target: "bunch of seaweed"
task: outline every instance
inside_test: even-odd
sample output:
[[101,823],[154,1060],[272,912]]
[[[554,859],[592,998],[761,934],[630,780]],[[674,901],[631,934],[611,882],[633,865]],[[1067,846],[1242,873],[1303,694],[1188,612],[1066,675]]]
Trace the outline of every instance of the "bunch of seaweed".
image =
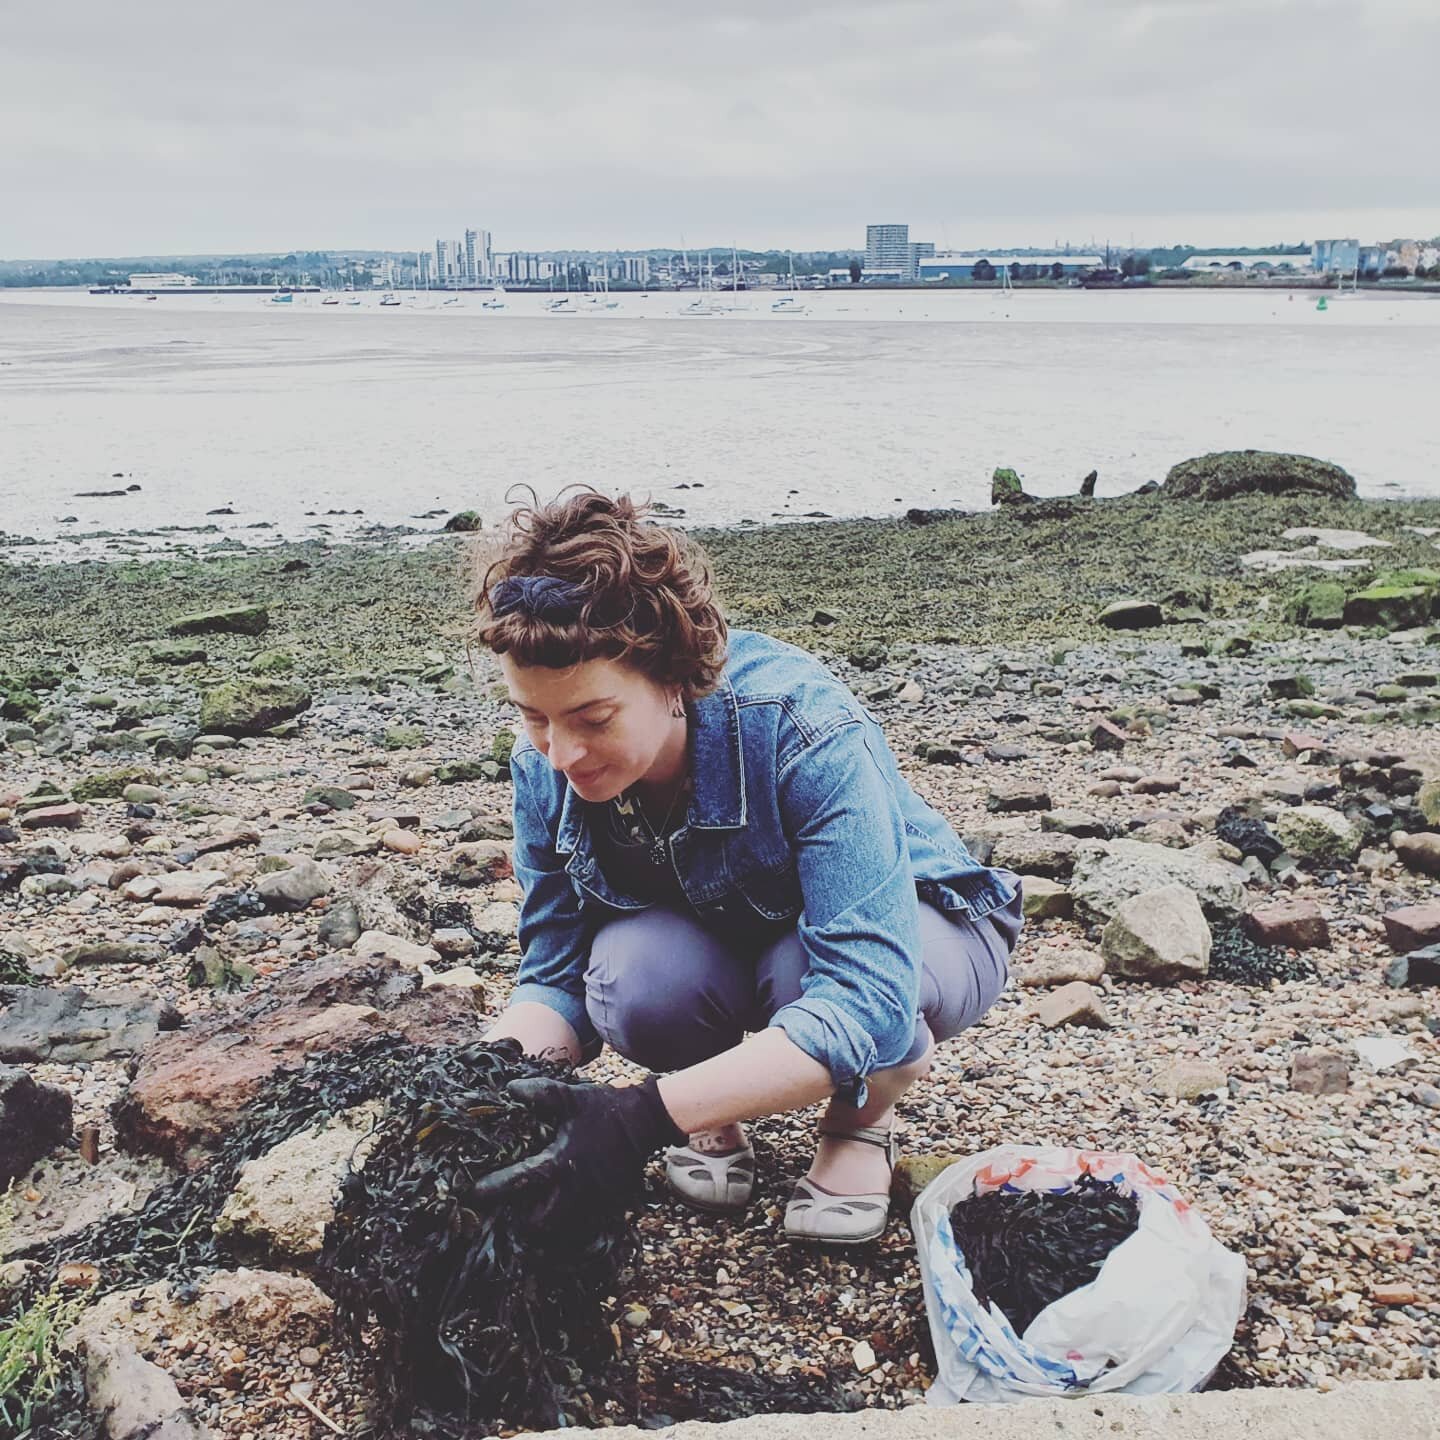
[[954,1236],[970,1270],[973,1289],[981,1304],[999,1306],[1018,1336],[1023,1334],[1038,1314],[1050,1304],[1093,1280],[1113,1248],[1135,1232],[1139,1215],[1138,1201],[1112,1185],[1086,1175],[1070,1190],[1059,1194],[1042,1191],[1010,1192],[999,1190],[959,1202],[949,1213]]
[[636,1247],[625,1206],[593,1206],[566,1228],[541,1233],[527,1222],[533,1192],[481,1207],[470,1198],[476,1180],[537,1152],[554,1136],[550,1125],[504,1088],[513,1079],[556,1072],[555,1066],[524,1058],[512,1040],[416,1052],[392,1092],[362,1168],[348,1174],[320,1257],[317,1280],[335,1300],[342,1327],[374,1368],[384,1430],[393,1434],[450,1435],[503,1421],[545,1428],[598,1421],[607,1395],[594,1382],[616,1349],[603,1302],[614,1294]]
[[[843,1411],[855,1407],[856,1396],[830,1375],[796,1373],[778,1377],[669,1357],[617,1356],[610,1309],[637,1250],[629,1207],[592,1208],[563,1232],[540,1233],[526,1219],[539,1197],[533,1190],[482,1208],[470,1198],[476,1180],[537,1152],[553,1138],[552,1126],[505,1089],[512,1079],[541,1075],[584,1084],[567,1067],[523,1057],[514,1041],[428,1048],[385,1034],[349,1051],[311,1056],[302,1067],[276,1076],[256,1095],[205,1166],[156,1189],[138,1212],[118,1215],[25,1252],[37,1286],[51,1283],[61,1264],[81,1259],[96,1265],[100,1277],[92,1295],[167,1280],[181,1297],[201,1275],[245,1257],[212,1228],[245,1163],[338,1114],[377,1099],[385,1103],[360,1165],[344,1178],[315,1277],[335,1301],[340,1332],[365,1360],[375,1382],[371,1434],[465,1440],[504,1428],[732,1418],[767,1412]],[[44,1415],[51,1437],[83,1434],[79,1390],[70,1382]]]

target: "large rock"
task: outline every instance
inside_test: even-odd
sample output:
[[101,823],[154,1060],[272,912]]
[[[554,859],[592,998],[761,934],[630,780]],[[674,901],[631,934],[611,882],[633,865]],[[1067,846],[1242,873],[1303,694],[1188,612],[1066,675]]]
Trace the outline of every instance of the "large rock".
[[1418,585],[1396,584],[1375,584],[1348,597],[1344,605],[1343,620],[1346,625],[1378,627],[1390,632],[1414,628],[1425,624],[1432,612],[1432,591]]
[[1211,944],[1210,929],[1195,893],[1181,885],[1171,885],[1130,898],[1120,905],[1102,933],[1101,949],[1110,974],[1162,983],[1191,978],[1203,978],[1208,972]]
[[478,841],[455,846],[449,853],[442,868],[442,879],[451,884],[470,887],[490,884],[513,876],[513,868],[509,846],[499,841]]
[[310,1279],[263,1270],[241,1269],[211,1273],[177,1295],[168,1281],[109,1293],[89,1307],[67,1337],[67,1344],[88,1346],[95,1336],[135,1342],[142,1351],[154,1350],[163,1338],[203,1339],[226,1350],[236,1347],[268,1355],[279,1344],[291,1349],[322,1344],[330,1340],[334,1304]]
[[441,957],[437,949],[429,945],[422,945],[384,932],[366,931],[357,938],[352,948],[357,958],[391,960],[408,969],[418,969],[426,966],[433,967],[441,963]]
[[1068,984],[1078,981],[1097,984],[1104,973],[1105,965],[1103,957],[1095,951],[1078,947],[1056,945],[1027,952],[1022,963],[1012,964],[1012,972],[1018,985],[1025,988],[1041,988]]
[[308,857],[293,855],[286,857],[289,861],[287,868],[267,873],[256,881],[255,888],[270,910],[291,912],[303,910],[314,900],[330,893],[333,883],[331,876],[319,865]]
[[158,786],[162,783],[162,777],[150,768],[134,765],[90,775],[77,782],[71,789],[71,798],[79,802],[89,802],[102,799],[119,799],[130,785],[136,784]]
[[1440,833],[1430,832],[1407,834],[1397,832],[1391,838],[1396,853],[1406,868],[1416,873],[1440,877]]
[[199,1165],[267,1079],[282,1071],[297,1068],[314,1052],[348,1049],[382,1031],[397,1032],[412,1043],[436,1045],[474,1041],[480,1024],[475,995],[459,989],[423,991],[421,974],[388,960],[361,961],[347,956],[329,956],[294,966],[272,982],[254,990],[183,1032],[160,1036],[144,1054],[130,1086],[114,1108],[118,1144],[134,1152],[153,1153],[192,1168]]
[[1317,805],[1300,805],[1282,811],[1277,818],[1275,828],[1277,836],[1291,854],[1298,858],[1321,862],[1352,860],[1357,856],[1363,842],[1363,836],[1344,814],[1328,807]]
[[309,708],[312,702],[310,692],[299,684],[270,679],[232,679],[205,690],[201,696],[200,732],[242,736],[258,735],[283,722],[294,718]]
[[1164,624],[1164,611],[1160,605],[1152,601],[1136,599],[1120,599],[1109,604],[1097,615],[1097,623],[1111,629],[1131,629],[1152,628]]
[[222,608],[180,617],[169,626],[169,633],[180,636],[213,633],[231,633],[255,636],[264,633],[269,624],[269,615],[265,606],[256,603]]
[[1215,452],[1179,463],[1170,470],[1160,492],[1163,497],[1173,499],[1224,500],[1248,494],[1273,495],[1314,495],[1338,499],[1355,499],[1355,480],[1339,466],[1308,456],[1253,450]]
[[91,991],[69,986],[60,988],[30,987],[0,987],[0,1062],[71,1064],[113,1059],[139,1053],[163,1030],[178,1029],[183,1019],[174,1007],[137,988],[121,987]]
[[83,1340],[83,1381],[87,1404],[108,1440],[207,1440],[212,1433],[193,1416],[168,1372],[144,1359],[134,1344],[115,1337],[92,1332]]
[[1194,893],[1205,913],[1213,919],[1237,919],[1245,907],[1245,871],[1198,846],[1178,850],[1134,840],[1121,839],[1107,842],[1082,841],[1076,851],[1075,864],[1069,887],[1083,918],[1096,923],[1106,923],[1128,899],[1178,884]]
[[320,1254],[325,1228],[335,1214],[339,1184],[350,1168],[361,1169],[373,1145],[372,1134],[383,1107],[374,1102],[332,1117],[319,1128],[297,1134],[242,1167],[235,1187],[215,1223],[215,1233],[259,1244],[271,1254],[303,1260]]
[[1031,497],[1025,494],[1019,474],[1012,468],[1000,467],[993,470],[991,503],[995,505],[1010,505],[1026,503]]
[[1027,831],[996,837],[989,863],[1027,875],[1041,876],[1055,880],[1064,880],[1073,872],[1075,852],[1080,842],[1074,835]]
[[1344,586],[1336,581],[1311,581],[1301,586],[1286,604],[1285,617],[1290,623],[1310,628],[1335,629],[1343,625],[1346,594]]
[[1051,991],[1041,998],[1036,1011],[1037,1020],[1047,1029],[1070,1025],[1098,1028],[1110,1028],[1111,1023],[1105,1010],[1101,996],[1088,982],[1076,980]]
[[1067,919],[1073,914],[1074,902],[1068,890],[1059,882],[1037,875],[1024,875],[1022,889],[1023,893],[1022,910],[1024,918],[1028,920]]
[[1440,943],[1440,902],[1432,901],[1426,903],[1403,907],[1386,913],[1382,918],[1388,943],[1395,952],[1403,952]]
[[1297,949],[1328,948],[1331,941],[1327,922],[1319,906],[1310,899],[1288,899],[1257,908],[1246,915],[1242,923],[1245,933],[1259,944]]
[[18,1067],[0,1066],[0,1191],[53,1148],[70,1138],[72,1127],[73,1101],[68,1092],[56,1086],[36,1082],[29,1072]]

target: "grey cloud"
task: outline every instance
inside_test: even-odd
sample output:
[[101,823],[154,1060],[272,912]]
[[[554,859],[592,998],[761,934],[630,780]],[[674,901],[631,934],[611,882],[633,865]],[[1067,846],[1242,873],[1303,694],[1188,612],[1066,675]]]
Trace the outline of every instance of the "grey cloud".
[[34,5],[8,18],[0,64],[0,133],[29,137],[0,156],[0,254],[127,253],[313,245],[417,246],[466,222],[488,224],[501,246],[666,244],[701,234],[752,244],[856,244],[866,219],[894,215],[964,243],[997,217],[1045,219],[1110,211],[1131,216],[1361,209],[1440,210],[1429,76],[1440,47],[1440,9],[1429,0],[1380,0],[1359,12],[1325,0],[894,0],[814,5],[739,0],[704,16],[659,0],[562,1],[543,7],[436,0],[407,14],[373,0],[347,5],[260,0],[222,13],[168,0],[133,9],[78,0],[57,17]]

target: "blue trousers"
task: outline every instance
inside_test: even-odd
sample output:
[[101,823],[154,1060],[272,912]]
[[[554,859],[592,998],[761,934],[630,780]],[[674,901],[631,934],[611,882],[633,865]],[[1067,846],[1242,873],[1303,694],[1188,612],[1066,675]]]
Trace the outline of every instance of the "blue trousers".
[[[604,924],[595,935],[585,977],[588,1015],[603,1041],[629,1060],[659,1073],[684,1068],[734,1047],[748,1032],[763,1029],[777,1010],[800,997],[808,960],[795,930],[789,931],[757,953],[740,953],[690,915],[670,907],[656,906]],[[1022,925],[1019,891],[1011,904],[977,921],[948,915],[922,901],[919,915],[923,965],[915,1038],[902,1064],[920,1058],[931,1042],[949,1039],[979,1020],[1005,988],[1009,959]]]

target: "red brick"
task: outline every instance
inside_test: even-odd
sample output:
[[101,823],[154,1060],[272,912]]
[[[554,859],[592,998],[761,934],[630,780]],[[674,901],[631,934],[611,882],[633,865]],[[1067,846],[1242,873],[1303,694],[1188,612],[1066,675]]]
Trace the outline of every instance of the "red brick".
[[1252,911],[1244,917],[1243,928],[1250,937],[1259,943],[1296,949],[1327,948],[1330,943],[1328,925],[1320,909],[1313,901],[1300,899],[1284,901]]

